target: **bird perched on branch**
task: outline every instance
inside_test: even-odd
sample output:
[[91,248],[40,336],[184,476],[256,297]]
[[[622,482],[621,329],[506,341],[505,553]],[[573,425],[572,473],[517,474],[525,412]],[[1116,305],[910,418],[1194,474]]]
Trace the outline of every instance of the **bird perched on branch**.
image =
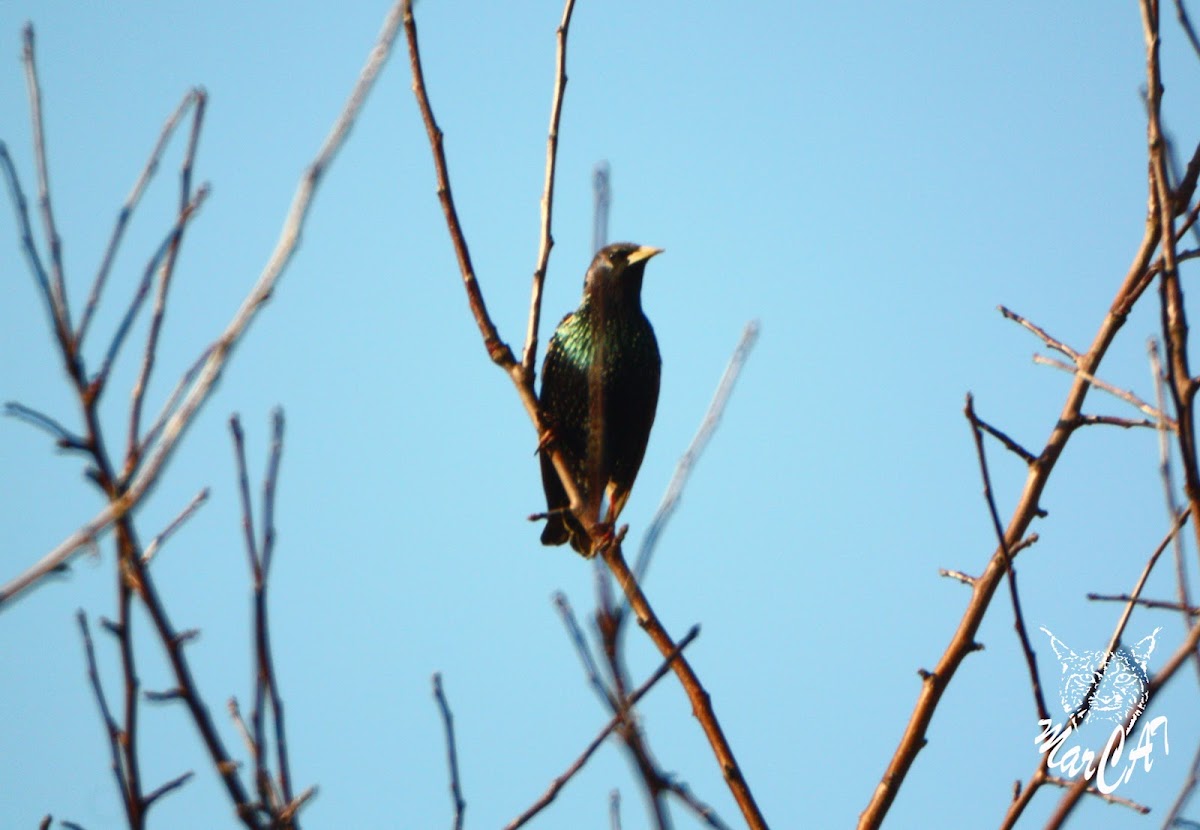
[[[607,497],[608,509],[605,521],[611,528],[626,503],[644,455],[656,411],[660,382],[661,360],[653,328],[642,310],[641,292],[646,262],[663,249],[616,242],[598,251],[586,275],[581,305],[563,319],[549,342],[543,366],[539,403],[545,431],[540,448],[541,473],[547,502],[547,522],[540,539],[544,545],[560,545],[569,541],[574,549],[585,556],[594,554],[586,525],[599,523],[602,498]],[[579,516],[571,512],[569,497],[550,455],[553,449],[560,450],[582,502]]]

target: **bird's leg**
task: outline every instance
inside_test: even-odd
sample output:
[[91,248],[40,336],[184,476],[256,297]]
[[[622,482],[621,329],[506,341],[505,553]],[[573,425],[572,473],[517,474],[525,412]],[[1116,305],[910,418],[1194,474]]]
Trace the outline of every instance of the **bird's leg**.
[[619,489],[618,483],[610,481],[606,490],[606,494],[608,505],[606,520],[609,525],[614,525],[630,495],[631,489]]
[[623,525],[617,530],[615,524],[608,522],[603,522],[592,526],[591,531],[592,547],[588,559],[606,550],[612,546],[622,544],[628,531],[628,525]]
[[539,436],[539,440],[534,455],[548,450],[553,444],[557,442],[557,436],[552,426],[545,426]]
[[589,534],[591,541],[591,550],[588,555],[588,559],[605,550],[612,545],[615,539],[614,526],[611,522],[604,521],[593,524],[589,529]]

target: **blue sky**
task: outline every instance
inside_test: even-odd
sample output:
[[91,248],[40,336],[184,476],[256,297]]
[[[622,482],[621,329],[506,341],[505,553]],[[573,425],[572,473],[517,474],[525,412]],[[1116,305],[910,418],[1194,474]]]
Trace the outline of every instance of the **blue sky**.
[[[973,390],[980,415],[1036,450],[1054,425],[1070,378],[1028,360],[1040,343],[994,311],[1003,302],[1081,349],[1090,341],[1140,241],[1145,210],[1144,61],[1137,4],[764,3],[726,15],[694,5],[580,2],[572,25],[544,335],[575,304],[590,255],[592,165],[607,158],[615,188],[609,236],[667,248],[650,266],[643,298],[663,351],[663,385],[654,434],[625,518],[639,540],[747,320],[761,320],[762,338],[658,553],[646,590],[672,634],[704,625],[689,652],[768,820],[776,827],[848,827],[867,804],[920,689],[917,668],[933,666],[958,622],[968,593],[936,569],[982,570],[993,544],[962,400]],[[223,704],[250,694],[249,592],[226,419],[242,413],[255,480],[265,462],[270,409],[287,412],[272,609],[296,781],[321,788],[305,815],[309,826],[444,826],[450,815],[441,727],[428,678],[441,670],[456,720],[469,827],[501,826],[534,800],[606,722],[549,600],[563,589],[581,614],[591,607],[592,569],[568,550],[542,548],[525,516],[542,506],[533,432],[506,378],[486,359],[456,272],[403,52],[396,53],[318,195],[299,253],[137,520],[149,538],[205,485],[212,500],[166,548],[154,568],[177,625],[204,631],[188,654],[229,746],[240,746]],[[118,210],[167,116],[194,83],[211,96],[195,174],[214,189],[184,244],[151,398],[155,405],[228,321],[269,257],[296,184],[349,92],[386,11],[385,3],[209,4],[186,13],[173,4],[6,0],[0,21],[0,130],[31,193],[35,184],[20,54],[21,25],[36,24],[53,187],[73,303],[80,306]],[[430,92],[445,139],[461,219],[495,324],[514,347],[522,341],[536,246],[558,3],[422,3],[417,9]],[[0,614],[0,826],[31,827],[47,812],[94,830],[122,822],[73,614],[114,614],[111,549]],[[1019,562],[1027,618],[1081,650],[1103,647],[1117,614],[1084,594],[1127,591],[1166,527],[1153,433],[1094,428],[1075,436],[1044,498],[1039,544]],[[888,826],[925,826],[933,803],[949,827],[999,823],[1015,781],[1035,769],[1036,720],[1007,602],[998,600],[937,714]],[[75,458],[55,455],[46,437],[8,418],[0,422],[0,580],[22,570],[99,509]],[[39,303],[8,219],[1,221],[0,396],[76,421]],[[230,816],[224,797],[181,708],[145,707],[142,748],[148,786],[194,768],[198,778],[154,809],[153,826],[207,829]],[[678,684],[669,677],[644,701],[643,719],[657,759],[736,826],[737,813]],[[1079,824],[1142,828],[1162,815],[1185,776],[1200,733],[1192,671],[1153,703],[1170,721],[1170,754],[1120,792],[1156,808],[1150,818],[1085,802]],[[131,227],[94,332],[92,361],[170,220],[184,142],[177,138]],[[621,789],[626,827],[646,826],[637,788],[617,747],[604,748],[535,826],[606,827],[608,791]],[[1186,155],[1200,133],[1196,61],[1172,24],[1165,26],[1166,119]],[[1154,306],[1134,312],[1105,364],[1104,377],[1151,397],[1144,342],[1159,326]],[[1018,496],[1024,470],[992,446],[993,478],[1005,516]],[[1182,636],[1177,618],[1140,612],[1130,625],[1134,640],[1163,624],[1160,661]],[[136,368],[128,355],[103,410],[117,431]],[[165,663],[143,628],[142,681],[149,690],[168,686]],[[658,654],[634,631],[629,656],[635,678],[654,670]],[[116,652],[99,641],[110,694],[118,688]],[[1087,411],[1130,416],[1124,404],[1095,394]],[[1027,814],[1036,825],[1056,803],[1046,791]],[[1048,643],[1035,641],[1043,673],[1058,671]],[[1146,593],[1174,595],[1166,570]]]

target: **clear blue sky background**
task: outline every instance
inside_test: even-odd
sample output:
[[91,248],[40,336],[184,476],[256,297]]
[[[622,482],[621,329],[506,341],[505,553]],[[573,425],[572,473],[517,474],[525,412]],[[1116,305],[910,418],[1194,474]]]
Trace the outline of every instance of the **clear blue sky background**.
[[[639,540],[746,321],[760,318],[763,334],[721,427],[664,539],[647,587],[660,616],[677,637],[696,621],[704,630],[689,652],[767,817],[776,828],[851,826],[881,776],[919,691],[918,667],[932,667],[959,621],[968,590],[937,575],[938,566],[979,572],[994,545],[961,404],[971,389],[984,416],[1036,450],[1053,426],[1070,378],[1028,360],[1040,343],[994,311],[1004,302],[1080,349],[1089,343],[1140,241],[1145,208],[1142,29],[1135,3],[764,3],[732,12],[702,5],[580,2],[572,25],[553,254],[544,310],[550,324],[575,305],[590,251],[592,165],[613,164],[612,236],[667,248],[649,269],[645,299],[665,360],[658,420],[626,518]],[[436,199],[429,155],[402,50],[393,59],[319,195],[297,257],[138,519],[149,538],[206,484],[214,496],[153,566],[176,625],[203,629],[188,655],[229,747],[242,748],[223,706],[250,691],[249,591],[226,418],[243,414],[256,481],[265,462],[269,411],[280,403],[288,415],[272,613],[297,783],[321,786],[305,817],[309,827],[443,827],[451,815],[442,733],[428,678],[441,670],[456,718],[469,827],[499,827],[535,799],[606,721],[548,599],[561,588],[581,613],[592,607],[592,569],[566,549],[543,549],[525,516],[542,505],[532,431],[507,379],[488,362],[468,311]],[[150,410],[229,319],[270,255],[296,183],[350,90],[387,8],[384,3],[206,4],[1,2],[0,127],[31,193],[35,186],[19,47],[23,21],[36,23],[53,186],[74,305],[79,308],[116,214],[165,118],[192,83],[211,94],[196,174],[214,190],[184,243]],[[431,93],[446,139],[460,213],[492,314],[511,344],[522,340],[535,252],[558,3],[423,2],[417,7]],[[32,828],[47,811],[95,830],[123,824],[73,615],[115,613],[109,547],[0,615],[0,827]],[[1020,560],[1027,616],[1080,650],[1103,646],[1118,610],[1087,603],[1086,591],[1125,592],[1166,527],[1153,433],[1097,428],[1076,435],[1043,501],[1042,541]],[[998,600],[940,709],[888,826],[993,826],[1037,761],[1035,716],[1007,602]],[[99,509],[75,458],[55,456],[45,436],[8,418],[0,424],[0,580],[18,573]],[[0,395],[77,422],[6,204],[0,210]],[[197,779],[153,809],[153,827],[233,826],[229,807],[181,707],[145,708],[141,747],[147,787],[194,768]],[[1170,719],[1170,753],[1120,792],[1156,808],[1150,819],[1094,802],[1080,807],[1079,826],[1154,827],[1185,777],[1200,734],[1191,670],[1153,708]],[[643,717],[656,757],[736,826],[738,814],[676,680],[668,677],[645,702]],[[92,362],[172,214],[183,141],[178,138],[131,228],[91,345]],[[617,747],[606,747],[534,826],[606,827],[608,791],[622,790],[626,828],[647,826],[637,788]],[[1172,24],[1166,26],[1167,123],[1188,153],[1200,132],[1196,62]],[[1105,377],[1152,396],[1143,345],[1159,324],[1150,304],[1133,314],[1106,364]],[[991,449],[998,500],[1007,516],[1024,477],[1019,461]],[[1130,634],[1165,626],[1152,669],[1178,644],[1183,627],[1173,616],[1137,613]],[[148,690],[171,685],[162,657],[143,625],[140,674]],[[134,365],[130,354],[104,407],[118,435]],[[658,653],[634,630],[629,661],[639,679],[658,665]],[[99,640],[109,695],[118,693],[117,653]],[[1086,410],[1132,416],[1123,403],[1095,395]],[[1050,684],[1059,668],[1045,641],[1034,641]],[[1027,815],[1036,826],[1057,800],[1045,792]],[[1172,596],[1166,570],[1147,593]]]

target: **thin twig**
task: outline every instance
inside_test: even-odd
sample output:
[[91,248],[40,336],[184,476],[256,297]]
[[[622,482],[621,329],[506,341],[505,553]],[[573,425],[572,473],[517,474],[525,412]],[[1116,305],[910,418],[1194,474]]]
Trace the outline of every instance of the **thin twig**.
[[19,403],[10,401],[5,403],[5,414],[16,418],[45,431],[55,437],[58,448],[85,452],[89,451],[86,440],[73,433],[56,420],[50,416]]
[[1142,428],[1159,429],[1160,423],[1147,419],[1130,419],[1114,416],[1080,414],[1077,422],[1080,426],[1101,425],[1117,426],[1125,429],[1136,428]]
[[[34,240],[27,201],[14,165],[4,142],[0,140],[0,165],[3,169],[20,228],[21,241],[26,260],[50,319],[51,327],[57,341],[67,374],[73,381],[77,389],[83,388],[85,382],[83,365],[65,313],[56,299],[56,291]],[[33,60],[31,50],[28,55],[29,62]],[[27,33],[31,38],[32,30],[27,27]]]
[[78,324],[75,335],[76,342],[82,346],[86,334],[130,219],[149,183],[156,172],[163,153],[178,124],[186,114],[189,108],[203,101],[204,92],[196,87],[186,93],[174,112],[167,119],[144,167],[121,208]]
[[206,502],[210,494],[210,489],[206,487],[198,492],[189,503],[145,548],[142,554],[142,563],[149,563],[164,543]]
[[136,457],[140,458],[145,455],[146,450],[154,444],[185,394],[211,355],[211,346],[202,351],[193,363],[181,376],[173,390],[164,403],[154,422],[142,438],[136,452]]
[[950,578],[969,586],[973,586],[977,579],[961,571],[942,568],[938,568],[938,572],[940,576]]
[[103,691],[98,669],[93,642],[85,613],[81,608],[76,615],[85,649],[88,676],[105,728],[110,750],[110,766],[114,775],[127,817],[132,821],[135,811],[130,801],[131,795],[121,757],[121,743],[125,740],[125,736],[114,718]]
[[996,307],[1005,318],[1016,322],[1039,337],[1048,347],[1065,355],[1077,363],[1080,361],[1080,355],[1077,351],[1061,341],[1049,335],[1045,330],[1013,311],[1002,305]]
[[[953,579],[969,586],[974,586],[977,580],[977,578],[958,570],[939,568],[938,572],[940,576]],[[1022,539],[1016,544],[1009,549],[1010,556],[1015,557],[1017,553],[1031,546],[1039,541],[1039,537],[1036,532]]]
[[[1090,784],[1086,789],[1087,794],[1095,796],[1108,803],[1128,807],[1144,815],[1150,813],[1150,808],[1132,800],[1109,793],[1102,792]],[[1068,788],[1076,785],[1076,781],[1055,776],[1048,775],[1045,782],[1063,788]]]
[[[158,288],[142,358],[141,368],[132,390],[128,432],[126,469],[123,475],[127,478],[132,475],[141,459],[141,449],[139,435],[144,398],[157,357],[159,339],[165,314],[166,300],[182,241],[185,226],[179,225],[179,231],[173,238],[166,261],[159,272]],[[180,175],[180,213],[187,213],[188,205],[195,201],[191,191],[192,172],[205,112],[207,98],[203,90],[199,90],[187,147],[185,152]]]
[[546,152],[545,182],[541,202],[541,229],[538,255],[534,271],[529,319],[521,367],[526,380],[532,388],[534,378],[543,289],[551,249],[554,243],[551,230],[559,125],[567,79],[566,68],[566,52],[568,32],[575,0],[566,0],[561,20],[556,32],[556,56],[555,79]]
[[[1105,391],[1125,401],[1141,411],[1151,419],[1155,421],[1161,421],[1168,425],[1173,431],[1176,427],[1175,421],[1131,392],[1114,386],[1079,368],[1073,367],[1060,361],[1036,353],[1033,358],[1035,363],[1050,366],[1068,372],[1085,381],[1089,384]],[[1079,423],[1079,415],[1073,422]]]
[[699,800],[684,783],[668,778],[665,783],[670,792],[683,802],[698,818],[716,830],[730,830],[729,826],[719,817],[711,806]]
[[982,419],[977,418],[976,422],[981,430],[991,435],[1002,443],[1009,450],[1020,457],[1027,464],[1031,464],[1036,461],[1036,457],[1030,452],[1005,433]]
[[454,808],[453,830],[462,830],[466,803],[462,795],[452,714],[445,696],[440,673],[434,673],[432,679],[433,693],[439,709],[445,730],[450,781],[450,787]]
[[227,701],[227,710],[252,759],[256,759],[259,749],[241,713],[240,707],[236,698],[232,697]]
[[1090,592],[1085,595],[1089,601],[1098,601],[1127,603],[1132,602],[1139,606],[1152,609],[1176,611],[1191,617],[1200,616],[1200,607],[1188,606],[1178,602],[1147,599],[1135,597],[1127,593],[1117,594],[1103,594]]
[[70,332],[70,317],[65,285],[61,240],[56,227],[51,199],[41,92],[34,51],[35,39],[32,24],[26,24],[23,34],[24,47],[22,52],[31,112],[30,117],[32,128],[39,193],[39,204],[43,222],[45,236],[50,249],[51,274],[50,285],[50,297],[61,331]]
[[181,775],[164,783],[157,788],[146,795],[144,800],[147,807],[151,806],[158,799],[179,788],[186,784],[194,775],[194,771],[187,771]]
[[992,488],[980,423],[975,412],[972,395],[968,392],[964,412],[971,426],[984,488],[984,495],[992,522],[998,545],[1005,558],[1010,597],[1014,618],[1014,624],[1027,665],[1039,721],[1049,717],[1037,668],[1036,657],[1029,640],[1022,611],[1012,555],[1003,527]]
[[210,191],[207,187],[202,187],[191,202],[181,211],[176,221],[146,265],[137,289],[111,340],[101,367],[92,381],[93,394],[98,397],[105,387],[107,379],[131,328],[147,297],[154,275],[177,248],[185,227],[202,205]]
[[40,294],[47,302],[52,321],[57,322],[57,315],[50,299],[52,295],[49,278],[34,239],[27,201],[14,165],[5,143],[0,140],[0,166],[4,171],[11,199],[20,229],[22,248]]
[[255,668],[249,739],[253,743],[254,776],[260,800],[274,814],[282,806],[274,797],[267,765],[267,745],[264,726],[267,678],[263,668],[262,630],[263,626],[260,604],[263,588],[263,575],[253,523],[253,510],[250,496],[244,436],[239,417],[235,414],[228,420],[233,442],[239,494],[242,511],[242,529],[254,594],[255,646]]
[[285,726],[284,707],[275,668],[270,639],[267,593],[276,535],[274,516],[285,424],[283,410],[277,407],[272,414],[272,437],[262,496],[263,512],[263,529],[260,549],[262,577],[261,589],[256,588],[255,611],[256,645],[260,670],[264,677],[272,711],[279,780],[285,803],[294,802]]

